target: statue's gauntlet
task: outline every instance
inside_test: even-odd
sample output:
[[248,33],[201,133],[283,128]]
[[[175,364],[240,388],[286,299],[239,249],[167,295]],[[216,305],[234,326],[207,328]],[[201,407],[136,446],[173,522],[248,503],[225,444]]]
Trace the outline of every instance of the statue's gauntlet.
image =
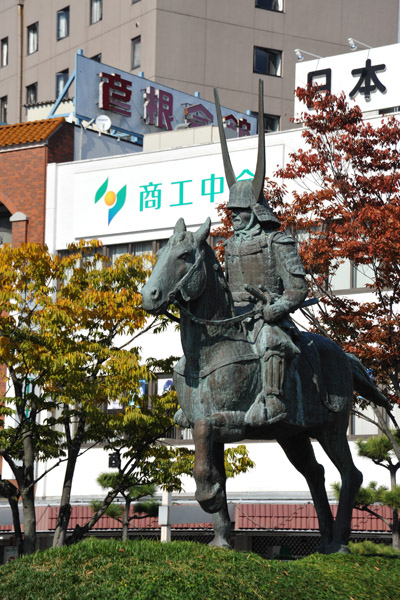
[[262,313],[264,321],[268,323],[273,323],[278,321],[288,314],[289,311],[285,304],[279,301],[275,304],[265,305],[262,306]]

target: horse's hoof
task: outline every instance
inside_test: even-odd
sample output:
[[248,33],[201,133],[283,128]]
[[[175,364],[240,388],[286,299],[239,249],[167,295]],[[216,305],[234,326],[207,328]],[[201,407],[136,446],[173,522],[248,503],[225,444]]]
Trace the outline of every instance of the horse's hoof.
[[214,513],[218,512],[223,508],[224,504],[224,495],[220,484],[216,483],[210,488],[205,488],[201,489],[198,487],[195,494],[195,497],[198,502],[203,510],[209,513]]
[[215,536],[211,542],[209,542],[208,546],[220,547],[223,548],[232,549],[231,545],[226,538],[219,536]]
[[336,553],[349,554],[350,550],[348,546],[344,544],[338,543],[332,543],[329,545],[324,547],[324,551],[319,551],[324,554],[332,554]]
[[317,546],[316,551],[317,553],[324,554],[328,554],[328,549],[330,545],[329,543],[321,543]]

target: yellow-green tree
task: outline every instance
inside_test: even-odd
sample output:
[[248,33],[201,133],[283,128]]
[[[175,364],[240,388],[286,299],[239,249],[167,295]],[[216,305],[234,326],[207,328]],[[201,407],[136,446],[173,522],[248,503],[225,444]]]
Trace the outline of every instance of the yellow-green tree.
[[[129,405],[131,398],[139,388],[140,380],[150,380],[156,364],[151,366],[142,364],[137,344],[138,337],[148,330],[158,331],[163,328],[163,322],[156,319],[149,322],[141,307],[140,287],[147,277],[146,264],[141,257],[123,256],[111,266],[98,250],[98,244],[94,241],[88,248],[83,244],[70,247],[66,256],[52,256],[44,246],[24,245],[18,248],[0,248],[0,363],[6,366],[6,392],[0,403],[0,454],[9,466],[16,481],[16,487],[5,481],[0,483],[0,494],[8,498],[13,509],[17,496],[22,498],[24,518],[23,551],[30,554],[36,548],[36,532],[34,486],[47,472],[35,475],[34,462],[52,460],[52,468],[65,461],[66,468],[55,540],[56,545],[64,543],[70,512],[70,494],[76,462],[84,444],[104,442],[121,423],[136,422],[136,438],[132,438],[132,444],[138,444],[144,461],[152,445],[171,425],[172,415],[176,407],[172,398],[154,398],[151,411]],[[106,411],[108,402],[117,400],[127,408],[116,415]],[[22,549],[22,535],[17,521],[15,529]]]
[[[170,491],[181,490],[181,474],[192,476],[195,455],[194,451],[183,447],[175,448],[159,444],[151,450],[151,460],[143,460],[136,461],[136,469],[131,470],[130,475],[126,475],[126,460],[130,460],[137,452],[136,446],[128,446],[126,438],[121,437],[108,441],[108,447],[114,453],[117,470],[100,474],[97,480],[100,486],[109,491],[103,502],[95,500],[90,504],[95,515],[82,527],[78,527],[71,537],[72,540],[79,539],[97,522],[99,516],[104,514],[119,521],[122,525],[122,540],[128,540],[129,523],[135,519],[140,519],[149,516],[158,516],[158,504],[155,500],[139,501],[146,496],[153,496],[156,490],[156,484]],[[256,466],[249,456],[246,446],[239,445],[235,447],[226,448],[224,453],[226,474],[229,479]],[[111,497],[115,498],[117,494],[121,496],[124,504],[112,504],[108,502]],[[133,505],[134,515],[130,515],[130,510]],[[140,517],[137,513],[144,513]]]

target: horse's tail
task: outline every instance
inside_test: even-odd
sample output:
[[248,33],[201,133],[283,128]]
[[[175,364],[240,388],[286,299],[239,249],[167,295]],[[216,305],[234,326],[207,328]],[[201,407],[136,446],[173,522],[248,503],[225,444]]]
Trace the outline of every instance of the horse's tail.
[[346,355],[350,365],[353,378],[353,383],[355,391],[368,400],[373,403],[384,408],[390,412],[392,408],[392,406],[384,394],[380,391],[371,378],[359,359],[351,353],[346,353]]

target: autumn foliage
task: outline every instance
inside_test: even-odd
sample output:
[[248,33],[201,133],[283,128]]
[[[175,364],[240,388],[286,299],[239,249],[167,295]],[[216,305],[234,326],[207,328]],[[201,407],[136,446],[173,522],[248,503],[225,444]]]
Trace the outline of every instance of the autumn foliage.
[[[307,147],[291,154],[289,163],[276,174],[285,181],[295,181],[297,186],[285,195],[285,203],[276,202],[276,194],[267,194],[271,204],[280,215],[282,226],[295,232],[300,242],[299,250],[310,280],[311,294],[321,297],[320,310],[316,316],[308,315],[317,330],[321,327],[346,350],[357,355],[372,372],[377,382],[384,387],[393,402],[398,403],[400,396],[399,380],[400,350],[399,316],[397,308],[400,298],[400,231],[399,227],[400,211],[400,123],[395,117],[384,117],[377,125],[364,121],[358,105],[349,106],[343,95],[339,97],[319,92],[315,89],[298,89],[295,94],[313,111],[302,114],[301,121],[305,124],[302,134]],[[349,296],[335,294],[333,288],[334,278],[339,268],[350,262],[354,277],[363,272],[365,286],[370,294],[362,298],[356,294]]]

